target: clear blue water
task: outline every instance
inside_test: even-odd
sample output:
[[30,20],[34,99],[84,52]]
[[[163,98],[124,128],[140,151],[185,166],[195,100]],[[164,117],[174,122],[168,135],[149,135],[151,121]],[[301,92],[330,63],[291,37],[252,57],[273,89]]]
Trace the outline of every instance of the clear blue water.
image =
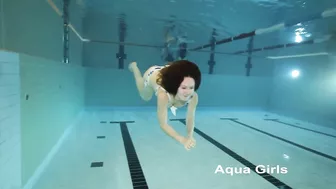
[[[54,0],[56,8],[44,1],[24,2],[0,0],[0,48],[14,53],[0,52],[0,189],[49,189],[192,189],[254,188],[259,189],[331,189],[336,187],[336,117],[336,1],[253,0],[73,0],[70,6],[70,58],[71,70],[61,62],[63,58],[63,20],[57,9],[62,13],[62,0]],[[162,59],[166,52],[163,47],[166,41],[175,56],[180,43],[186,43],[188,47],[187,58],[197,63],[204,75],[204,81],[199,92],[200,99],[195,120],[195,130],[196,148],[186,152],[183,146],[166,135],[159,126],[156,115],[156,97],[150,102],[143,102],[137,93],[133,77],[126,67],[130,61],[137,61],[142,72],[152,65],[161,65],[166,62]],[[245,38],[216,45],[214,73],[209,73],[210,47],[192,50],[210,43],[212,36],[218,41],[244,35],[249,33]],[[169,113],[169,122],[180,134],[185,134],[185,109],[180,109],[175,117]],[[125,53],[128,57],[119,63],[120,43],[122,34],[125,34]],[[259,174],[253,171],[257,165],[273,168],[267,170],[267,174]],[[68,113],[77,114],[80,109],[83,113],[77,123]],[[252,63],[251,75],[246,76],[248,62]],[[120,32],[120,22],[124,23],[125,33]],[[321,18],[322,12],[330,17]],[[281,28],[267,33],[272,28]],[[251,49],[256,51],[249,55]],[[125,69],[120,69],[122,63]]]
[[[101,22],[108,26],[110,22],[117,22],[121,14],[126,15],[124,18],[126,20],[128,33],[134,33],[126,38],[126,42],[133,43],[136,45],[162,46],[166,40],[165,31],[172,27],[174,27],[170,34],[175,37],[179,37],[189,44],[188,48],[199,47],[197,46],[208,44],[211,36],[212,30],[216,28],[216,39],[219,40],[239,35],[245,33],[251,32],[257,29],[266,28],[282,23],[297,23],[288,27],[255,37],[254,45],[260,48],[275,45],[309,40],[322,38],[335,32],[335,17],[331,17],[324,19],[313,19],[314,16],[319,15],[324,11],[336,7],[336,2],[331,0],[326,0],[317,2],[312,0],[306,1],[250,0],[219,1],[211,0],[161,0],[157,1],[151,0],[120,0],[112,1],[108,0],[98,1],[82,0],[76,2],[82,6],[83,13],[90,15],[101,15]],[[229,54],[246,49],[248,39],[246,38],[235,42],[217,47],[216,51]],[[118,42],[117,34],[115,37],[104,37],[104,35],[92,37],[104,41],[111,41]],[[104,27],[98,27],[99,32],[103,32]],[[265,57],[265,54],[261,54],[260,57]],[[210,49],[202,49],[207,52]],[[176,49],[179,47],[171,45]],[[258,57],[258,53],[253,56]]]

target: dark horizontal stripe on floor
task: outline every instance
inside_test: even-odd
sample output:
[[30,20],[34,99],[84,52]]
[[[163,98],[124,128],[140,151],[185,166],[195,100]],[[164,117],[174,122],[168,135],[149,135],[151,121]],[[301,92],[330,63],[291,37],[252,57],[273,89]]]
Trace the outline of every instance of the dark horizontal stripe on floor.
[[227,120],[238,120],[238,118],[222,118],[220,119]]
[[98,139],[103,139],[107,137],[104,136],[97,136]]
[[[253,127],[244,123],[240,122],[235,119],[224,119],[222,120],[227,120],[231,121],[248,128],[259,132],[264,134],[282,141],[288,143],[292,145],[310,152],[316,154],[334,161],[336,161],[336,157],[331,156],[315,150],[304,146],[293,142],[280,137],[269,133]],[[220,118],[221,120],[223,119],[221,118]]]
[[[205,139],[224,152],[229,155],[233,158],[247,167],[248,167],[257,174],[267,181],[275,186],[280,189],[291,189],[293,188],[289,186],[271,175],[267,173],[259,173],[255,170],[257,166],[253,164],[241,156],[229,149],[229,148],[218,142],[206,134],[195,127],[194,130],[196,133]],[[179,121],[185,125],[186,125],[185,119],[171,119],[171,121]]]
[[134,123],[136,121],[110,121],[111,124],[116,123]]
[[103,167],[103,162],[92,162],[91,165],[91,167]]
[[[111,121],[108,123],[114,124],[115,123],[119,124],[120,123],[133,123],[136,121]],[[100,123],[107,123],[107,121],[100,121]]]
[[[269,119],[263,119],[267,121],[273,121],[277,119],[273,119],[267,118]],[[223,118],[223,120],[224,120],[224,119]]]
[[265,119],[263,120],[270,121],[271,121],[283,124],[289,126],[297,128],[304,130],[305,130],[316,133],[331,137],[336,138],[336,136],[331,134],[326,133],[314,130],[302,127],[292,124],[281,121],[277,119]]
[[140,163],[134,146],[129,132],[126,123],[132,123],[135,121],[125,121],[121,122],[109,122],[112,123],[119,123],[123,140],[125,150],[128,163],[128,165],[133,186],[133,189],[148,189],[148,186]]

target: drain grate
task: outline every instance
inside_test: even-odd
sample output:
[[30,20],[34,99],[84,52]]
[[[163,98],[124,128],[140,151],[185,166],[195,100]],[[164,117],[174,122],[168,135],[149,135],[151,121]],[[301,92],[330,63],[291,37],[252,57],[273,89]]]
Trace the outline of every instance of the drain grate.
[[[126,122],[120,122],[120,127],[123,140],[129,168],[130,173],[133,186],[134,189],[148,189],[148,186],[139,160],[129,132],[127,126]],[[117,123],[115,122],[109,122],[112,123]]]

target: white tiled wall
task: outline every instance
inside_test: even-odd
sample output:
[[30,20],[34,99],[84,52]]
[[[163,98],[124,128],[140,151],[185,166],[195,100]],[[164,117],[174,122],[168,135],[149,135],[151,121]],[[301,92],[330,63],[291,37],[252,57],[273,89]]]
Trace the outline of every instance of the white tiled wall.
[[19,58],[18,54],[9,52],[1,51],[0,49],[0,189],[19,189],[21,185],[21,149],[20,126],[20,86],[19,63]]

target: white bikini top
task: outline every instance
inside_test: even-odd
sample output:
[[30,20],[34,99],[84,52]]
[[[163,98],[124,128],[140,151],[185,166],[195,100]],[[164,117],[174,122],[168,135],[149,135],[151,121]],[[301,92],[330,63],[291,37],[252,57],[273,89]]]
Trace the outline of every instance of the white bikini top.
[[[157,96],[158,88],[160,88],[165,91],[168,96],[169,100],[169,104],[171,102],[171,98],[168,92],[162,87],[161,86],[157,86],[156,91],[155,95],[156,94]],[[174,106],[171,106],[170,109],[173,115],[176,116],[176,111],[178,108]],[[192,97],[191,95],[191,97],[185,104],[185,105],[189,103]]]

